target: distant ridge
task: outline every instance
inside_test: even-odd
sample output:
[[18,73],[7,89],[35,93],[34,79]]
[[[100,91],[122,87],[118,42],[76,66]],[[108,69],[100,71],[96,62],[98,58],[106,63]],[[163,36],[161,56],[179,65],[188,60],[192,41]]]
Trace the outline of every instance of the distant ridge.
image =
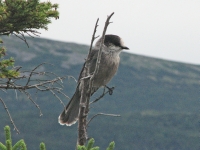
[[[122,149],[141,150],[145,149],[152,150],[159,149],[166,150],[170,149],[175,150],[179,150],[197,149],[199,148],[200,88],[200,66],[170,61],[127,53],[121,53],[121,63],[118,72],[108,86],[116,86],[112,96],[107,95],[97,103],[91,106],[90,116],[99,112],[120,114],[121,117],[98,117],[92,121],[89,128],[89,136],[94,137],[97,144],[103,149],[108,145],[108,141],[115,141],[116,145],[116,150]],[[6,93],[1,90],[1,95],[10,111],[13,118],[21,133],[20,135],[12,134],[13,141],[17,141],[22,138],[26,141],[29,150],[33,150],[38,149],[38,145],[42,140],[46,145],[47,149],[51,150],[58,149],[73,149],[76,142],[77,125],[67,128],[59,125],[57,119],[63,108],[59,101],[51,95],[43,93],[35,96],[35,92],[32,94],[42,110],[44,115],[39,118],[39,112],[31,102],[19,92],[17,97],[14,91],[7,90]],[[61,76],[71,75],[77,78],[89,48],[87,45],[83,45],[38,38],[26,38],[30,47],[29,49],[24,42],[17,38],[12,37],[2,37],[4,44],[7,48],[7,53],[6,57],[15,57],[15,66],[23,66],[24,69],[31,69],[41,63],[46,62],[54,65],[54,67],[50,65],[46,65],[39,69],[43,71],[52,71]],[[67,78],[64,82],[64,93],[71,97],[74,91],[76,84],[73,80]],[[6,113],[4,108],[0,105],[0,127],[3,134],[3,127],[8,124],[12,126]],[[101,90],[91,98],[93,100],[100,95]],[[0,142],[3,142],[4,136],[0,133]],[[69,100],[63,99],[64,104]]]

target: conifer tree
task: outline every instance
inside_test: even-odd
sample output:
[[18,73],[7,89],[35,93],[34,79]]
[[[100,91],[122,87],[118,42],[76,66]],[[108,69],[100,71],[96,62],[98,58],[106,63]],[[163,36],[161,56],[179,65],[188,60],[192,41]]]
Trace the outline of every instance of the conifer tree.
[[[12,144],[12,140],[11,135],[10,128],[9,126],[5,126],[4,130],[5,136],[5,146],[4,144],[0,142],[0,150],[27,150],[26,144],[25,143],[23,139],[19,140],[13,147]],[[45,145],[42,141],[40,144],[40,150],[46,150]]]
[[[39,36],[40,33],[36,30],[43,29],[47,30],[52,18],[59,19],[59,14],[57,10],[59,4],[53,4],[49,1],[45,2],[41,2],[38,0],[0,0],[0,36],[15,36],[19,38],[25,42],[29,48],[28,42],[26,40],[26,36]],[[45,78],[47,73],[48,72],[40,72],[36,70],[40,67],[46,63],[36,64],[37,66],[31,70],[25,73],[20,69],[24,66],[18,67],[14,67],[15,60],[13,57],[6,59],[4,57],[6,54],[6,47],[3,46],[3,42],[0,38],[0,79],[1,81],[0,88],[2,92],[9,90],[18,91],[26,96],[30,100],[32,101],[35,106],[39,109],[41,116],[42,114],[39,106],[32,98],[30,92],[29,94],[29,89],[34,89],[42,92],[46,91],[51,93],[59,99],[57,94],[55,94],[58,90],[62,90],[62,86],[55,85],[56,83],[61,82],[66,77],[62,77],[56,76],[55,78],[55,73],[53,72],[49,75],[47,75],[51,77],[45,80],[34,78],[36,75],[40,75]],[[11,122],[13,125],[15,130],[19,133],[19,131],[16,126],[6,105],[6,101],[0,97],[0,101],[3,105],[9,117]],[[15,83],[20,80],[20,85]],[[61,92],[64,96],[66,94]],[[57,89],[57,91],[54,90]]]
[[[4,1],[0,0],[0,36],[5,35],[9,36],[10,35],[14,35],[18,37],[22,40],[28,45],[27,41],[26,40],[25,34],[30,36],[34,35],[39,36],[39,31],[38,33],[37,29],[43,29],[47,30],[48,29],[47,25],[51,22],[50,18],[56,18],[57,20],[59,14],[57,10],[58,6],[57,4],[53,4],[50,2],[39,2],[39,0],[6,0]],[[6,48],[0,45],[0,78],[6,78],[19,77],[19,72],[10,68],[14,66],[14,58],[7,59],[3,59],[6,53]],[[0,38],[0,44],[4,43],[3,42]]]

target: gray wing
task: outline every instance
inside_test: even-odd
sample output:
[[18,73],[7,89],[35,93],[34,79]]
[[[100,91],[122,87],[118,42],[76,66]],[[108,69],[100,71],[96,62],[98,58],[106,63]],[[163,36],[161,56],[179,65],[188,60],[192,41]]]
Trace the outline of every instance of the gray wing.
[[[89,57],[89,61],[88,59],[89,63],[89,72],[92,73],[94,72],[96,64],[98,53],[98,49],[93,49],[90,54]],[[78,81],[78,85],[80,83],[80,79],[84,77],[84,76],[83,72],[84,68],[86,62],[84,63],[79,76]],[[94,87],[96,88],[92,88],[91,95],[93,95],[93,93],[97,91],[99,87]]]
[[[93,49],[90,54],[89,57],[89,61],[88,59],[89,63],[90,67],[89,66],[89,71],[90,73],[94,72],[95,67],[97,59],[98,51],[97,49]],[[79,76],[78,81],[79,82],[81,78],[85,77],[84,76],[83,73],[84,67],[86,62],[84,63]]]

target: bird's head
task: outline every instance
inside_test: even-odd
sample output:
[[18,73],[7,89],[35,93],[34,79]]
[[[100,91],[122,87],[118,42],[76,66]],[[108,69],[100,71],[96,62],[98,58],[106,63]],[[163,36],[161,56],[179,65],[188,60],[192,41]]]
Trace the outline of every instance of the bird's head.
[[[122,38],[118,37],[120,36],[109,34],[109,35],[105,35],[104,43],[103,47],[104,45],[104,50],[114,52],[121,52],[123,49],[128,50],[130,49],[126,46],[125,46],[123,41]],[[100,46],[102,38],[101,38],[96,42],[95,46],[98,47]]]

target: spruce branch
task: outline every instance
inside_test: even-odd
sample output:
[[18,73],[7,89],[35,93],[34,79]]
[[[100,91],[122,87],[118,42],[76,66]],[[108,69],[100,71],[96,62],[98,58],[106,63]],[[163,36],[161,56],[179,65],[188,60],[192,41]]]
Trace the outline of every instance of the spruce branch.
[[36,31],[39,29],[43,29],[47,30],[48,29],[47,25],[51,22],[51,18],[59,19],[59,14],[57,10],[58,6],[58,4],[53,4],[50,2],[40,2],[37,0],[33,0],[29,1],[25,0],[17,0],[13,1],[9,0],[4,0],[6,1],[0,1],[0,35],[8,35],[13,34],[17,37],[25,42],[28,47],[29,47],[28,43],[26,40],[25,35],[27,35],[31,37],[38,36],[39,36],[40,32]]

